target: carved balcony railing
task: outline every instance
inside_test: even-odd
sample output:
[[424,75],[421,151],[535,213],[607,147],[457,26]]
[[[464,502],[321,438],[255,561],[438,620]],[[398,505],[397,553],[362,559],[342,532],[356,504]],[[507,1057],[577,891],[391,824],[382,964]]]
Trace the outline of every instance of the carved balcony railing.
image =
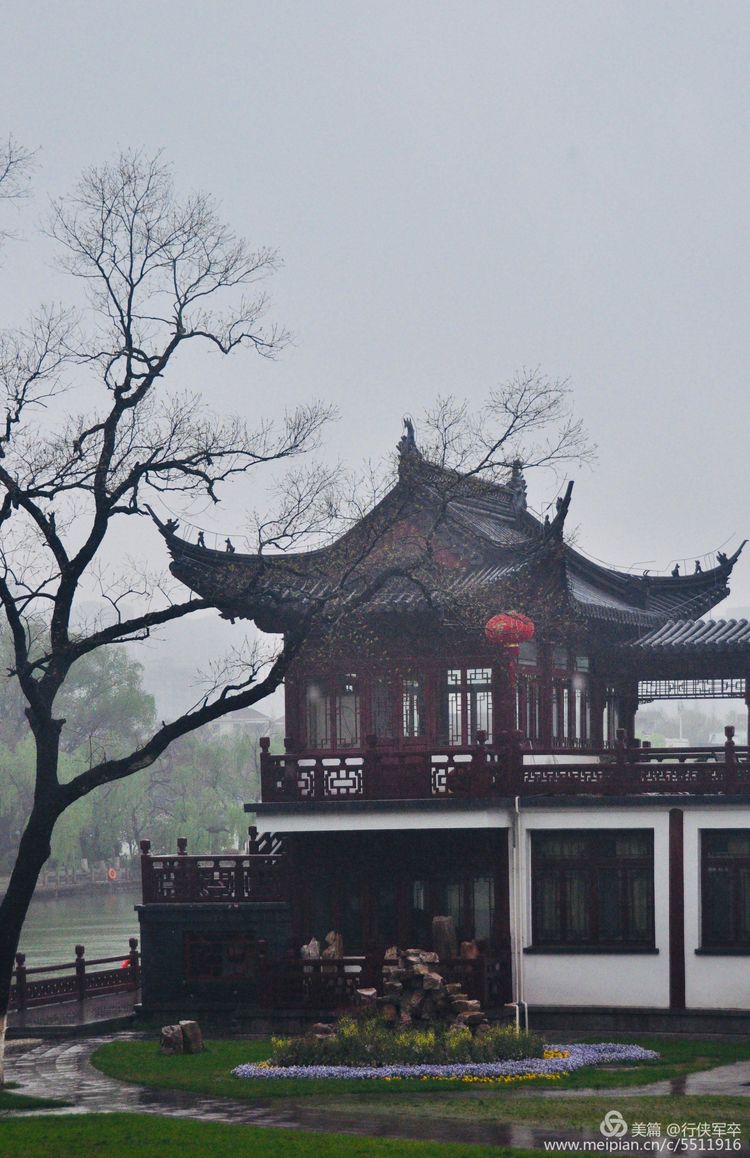
[[[138,940],[130,937],[128,953],[113,957],[86,960],[84,945],[75,945],[75,961],[47,966],[27,967],[25,953],[17,953],[9,1004],[10,1009],[21,1011],[29,1007],[43,1006],[119,992],[132,991],[136,993],[140,985],[140,956],[137,948]],[[116,966],[108,969],[92,968],[103,965]]]
[[263,803],[410,800],[507,797],[518,795],[580,794],[630,795],[677,792],[723,794],[750,793],[750,767],[747,748],[734,745],[732,728],[727,728],[727,743],[722,747],[654,748],[634,742],[628,746],[622,731],[613,747],[587,750],[557,748],[548,752],[533,750],[516,734],[491,747],[481,733],[472,748],[381,750],[371,741],[364,750],[338,753],[304,752],[270,755],[268,741],[261,738],[261,787]]
[[169,903],[217,903],[270,902],[287,901],[289,897],[286,861],[284,855],[267,852],[221,855],[187,855],[187,840],[178,838],[178,855],[150,855],[150,841],[141,841],[142,896],[144,904]]

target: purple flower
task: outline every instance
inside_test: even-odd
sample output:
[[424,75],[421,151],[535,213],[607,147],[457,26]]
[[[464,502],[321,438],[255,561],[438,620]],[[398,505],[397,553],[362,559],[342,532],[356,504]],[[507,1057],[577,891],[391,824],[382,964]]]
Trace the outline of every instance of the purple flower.
[[334,1079],[436,1078],[491,1077],[564,1074],[584,1066],[599,1065],[615,1062],[633,1062],[654,1060],[659,1056],[656,1052],[636,1046],[613,1043],[556,1045],[549,1048],[567,1052],[568,1057],[543,1059],[536,1058],[488,1063],[399,1065],[367,1066],[272,1066],[267,1063],[239,1065],[231,1073],[241,1078],[279,1079],[283,1078]]

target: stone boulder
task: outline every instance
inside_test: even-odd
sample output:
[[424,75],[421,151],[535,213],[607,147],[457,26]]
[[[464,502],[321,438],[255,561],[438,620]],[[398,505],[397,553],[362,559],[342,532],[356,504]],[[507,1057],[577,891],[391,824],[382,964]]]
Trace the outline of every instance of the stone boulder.
[[183,1039],[183,1052],[187,1054],[196,1054],[202,1052],[204,1047],[201,1029],[196,1021],[192,1020],[180,1020],[179,1025]]
[[184,1051],[184,1041],[181,1025],[167,1025],[162,1027],[160,1033],[160,1051],[165,1054],[170,1055],[182,1054]]

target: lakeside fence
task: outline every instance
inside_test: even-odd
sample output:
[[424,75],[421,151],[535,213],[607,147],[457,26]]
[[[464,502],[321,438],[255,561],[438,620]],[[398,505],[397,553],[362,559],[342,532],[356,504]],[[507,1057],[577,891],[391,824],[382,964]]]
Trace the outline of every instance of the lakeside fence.
[[[140,986],[140,957],[137,938],[130,937],[128,954],[85,960],[85,946],[79,944],[74,947],[75,960],[47,966],[27,967],[25,953],[16,953],[16,962],[10,994],[10,1010],[22,1011],[28,1008],[74,1001],[83,1001],[87,998],[120,992],[137,992]],[[110,968],[93,968],[110,965]]]

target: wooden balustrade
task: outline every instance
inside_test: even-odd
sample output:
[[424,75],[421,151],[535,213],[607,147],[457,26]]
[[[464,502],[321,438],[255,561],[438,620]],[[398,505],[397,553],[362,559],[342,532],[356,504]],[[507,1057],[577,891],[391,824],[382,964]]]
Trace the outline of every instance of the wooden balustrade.
[[[20,1011],[32,1007],[84,999],[104,994],[138,990],[140,986],[140,957],[137,938],[129,938],[129,953],[86,961],[84,945],[75,945],[75,960],[48,966],[27,967],[25,953],[16,953],[16,963],[10,993],[10,1008]],[[94,970],[95,966],[116,964],[116,968]]]
[[187,839],[178,838],[178,855],[150,855],[150,841],[141,841],[141,862],[143,903],[200,903],[221,902],[230,903],[287,901],[288,897],[288,882],[285,857],[263,853],[188,856],[187,851]]
[[258,997],[260,1006],[271,1009],[305,1009],[331,1012],[355,1005],[357,1001],[356,990],[365,987],[376,987],[380,980],[375,960],[365,956],[352,956],[335,959],[307,959],[289,958],[278,961],[263,961]]
[[747,746],[735,746],[731,727],[723,749],[706,747],[656,749],[635,742],[628,745],[621,731],[613,747],[587,751],[557,748],[547,753],[523,748],[520,736],[507,737],[496,746],[488,746],[481,738],[474,748],[379,750],[372,737],[364,750],[344,753],[306,752],[271,755],[267,743],[261,740],[261,786],[263,803],[365,800],[396,800],[507,797],[517,795],[572,794],[578,793],[624,795],[661,792],[682,792],[731,794],[750,790],[750,769]]
[[[258,996],[258,1005],[271,1009],[306,1009],[311,1011],[332,1013],[358,1004],[357,990],[368,986],[382,993],[382,973],[383,959],[381,955],[353,956],[336,959],[313,959],[289,958],[279,961],[261,959]],[[469,997],[479,1000],[486,1009],[502,1007],[508,969],[497,957],[481,956],[473,960],[455,959],[440,962],[435,968],[449,982],[459,982]]]

